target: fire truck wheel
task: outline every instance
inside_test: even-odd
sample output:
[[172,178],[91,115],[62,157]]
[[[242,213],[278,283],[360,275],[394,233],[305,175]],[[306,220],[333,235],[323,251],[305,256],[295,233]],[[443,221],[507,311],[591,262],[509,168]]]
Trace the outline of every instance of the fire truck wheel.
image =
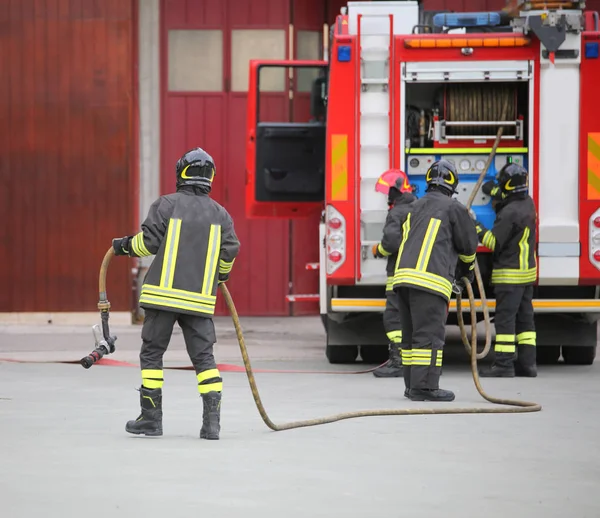
[[560,346],[546,346],[538,345],[536,348],[536,363],[542,365],[546,365],[557,364],[559,360],[560,356]]
[[358,355],[358,346],[331,346],[327,345],[326,348],[326,356],[330,364],[345,364],[354,363]]
[[363,362],[369,364],[380,365],[385,362],[389,359],[389,346],[361,346],[360,352]]
[[562,349],[562,355],[566,364],[571,365],[593,365],[596,354],[596,346],[564,346]]

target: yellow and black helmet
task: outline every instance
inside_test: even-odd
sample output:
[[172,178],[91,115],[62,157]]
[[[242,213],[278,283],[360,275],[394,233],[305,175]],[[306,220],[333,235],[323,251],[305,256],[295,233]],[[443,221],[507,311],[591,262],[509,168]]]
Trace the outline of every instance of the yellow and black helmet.
[[178,161],[176,165],[177,186],[185,185],[198,186],[205,186],[211,189],[216,170],[213,158],[205,151],[198,147],[185,153]]
[[528,178],[529,176],[527,170],[523,167],[514,163],[508,163],[502,167],[502,168],[497,175],[497,183],[503,193],[508,196],[514,193],[526,192],[529,187]]
[[456,191],[459,181],[456,168],[452,163],[442,158],[441,160],[434,162],[428,170],[426,175],[427,191],[431,190],[433,186],[451,196],[456,193]]

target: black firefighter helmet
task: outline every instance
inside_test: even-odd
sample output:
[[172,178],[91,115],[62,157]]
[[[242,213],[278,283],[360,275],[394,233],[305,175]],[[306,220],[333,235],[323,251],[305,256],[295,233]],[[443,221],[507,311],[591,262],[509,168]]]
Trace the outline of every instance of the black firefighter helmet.
[[447,160],[441,158],[441,160],[434,162],[428,170],[426,175],[427,191],[429,191],[432,186],[435,186],[446,194],[450,196],[456,193],[456,189],[459,182],[458,175],[455,166]]
[[185,153],[178,161],[176,165],[177,187],[184,185],[203,187],[207,187],[210,192],[216,171],[213,158],[205,151],[201,148],[197,147]]
[[529,176],[527,170],[523,167],[514,163],[508,163],[497,173],[497,183],[503,193],[510,195],[514,193],[526,192],[529,187],[528,178]]

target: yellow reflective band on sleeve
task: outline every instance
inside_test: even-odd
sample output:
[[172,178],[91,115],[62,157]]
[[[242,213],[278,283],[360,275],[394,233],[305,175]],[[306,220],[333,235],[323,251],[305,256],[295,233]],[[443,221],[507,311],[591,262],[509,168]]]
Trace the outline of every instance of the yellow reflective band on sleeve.
[[162,388],[164,380],[163,379],[163,371],[156,369],[141,369],[142,382],[142,386],[149,389],[153,389]]
[[432,349],[412,349],[412,360],[411,364],[414,366],[430,366],[432,358]]
[[202,289],[202,294],[209,295],[213,292],[214,283],[218,259],[220,251],[221,241],[221,225],[211,225],[206,256],[205,265],[204,277]]
[[402,253],[410,231],[410,220],[411,214],[409,213],[403,225],[403,238],[401,244],[399,248],[398,254],[395,266],[396,271],[399,266]]
[[442,221],[436,218],[431,218],[427,230],[423,239],[423,243],[420,252],[417,262],[416,269],[422,272],[426,272],[427,268],[438,232]]
[[449,300],[451,298],[452,290],[452,285],[448,280],[438,275],[427,272],[423,272],[412,269],[404,268],[396,271],[394,278],[394,285],[402,284],[403,285],[410,285],[425,288],[440,293]]
[[139,232],[141,233],[136,234],[132,240],[131,245],[134,253],[139,257],[144,257],[152,255],[148,250],[144,243],[144,237],[143,232]]
[[535,267],[524,271],[515,269],[501,269],[493,270],[492,275],[492,284],[525,284],[535,282],[537,277],[537,268]]
[[500,353],[513,353],[517,350],[516,349],[515,345],[509,345],[495,344],[494,349],[495,352]]
[[482,244],[487,248],[493,251],[495,250],[496,244],[496,239],[492,232],[488,230],[484,235],[482,239]]
[[476,254],[472,254],[474,255],[460,255],[458,256],[461,261],[465,263],[470,263],[476,260]]
[[387,336],[389,340],[393,343],[401,343],[402,341],[402,333],[401,329],[396,331],[391,331],[386,333]]
[[519,247],[520,251],[519,258],[519,270],[524,271],[528,270],[529,264],[529,245],[528,240],[530,232],[528,227],[524,229],[522,238],[519,242]]
[[381,254],[385,257],[389,257],[391,254],[391,253],[386,251],[382,246],[381,243],[379,243],[377,248],[380,254]]
[[410,366],[412,363],[412,350],[408,350],[402,349],[401,351],[402,365],[406,366]]
[[222,392],[223,386],[223,382],[215,382],[217,383],[205,384],[199,384],[198,386],[198,390],[200,394],[205,394],[211,392]]
[[167,288],[171,288],[173,284],[180,235],[181,223],[182,223],[181,219],[170,218],[166,239],[165,253],[164,255],[162,268],[160,286]]
[[206,370],[197,374],[197,377],[198,383],[202,383],[203,381],[208,380],[214,378],[220,378],[220,374],[219,370],[215,368],[216,369],[212,369]]
[[219,273],[223,274],[227,274],[231,272],[235,259],[234,259],[230,262],[225,261],[221,259],[219,263]]
[[436,355],[436,367],[442,367],[443,354],[443,350],[437,350]]
[[529,332],[525,332],[517,334],[516,338],[519,345],[527,345],[536,346],[536,332],[534,331],[527,331]]

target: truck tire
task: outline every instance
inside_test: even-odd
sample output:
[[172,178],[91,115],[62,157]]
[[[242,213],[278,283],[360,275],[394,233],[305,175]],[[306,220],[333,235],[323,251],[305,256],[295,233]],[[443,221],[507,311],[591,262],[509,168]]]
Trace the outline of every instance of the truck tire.
[[562,349],[562,355],[566,364],[571,365],[592,365],[594,362],[596,354],[596,346],[564,346]]
[[536,348],[536,360],[537,364],[542,365],[551,365],[559,363],[560,353],[560,346],[544,346],[538,345]]
[[326,345],[326,356],[330,364],[347,364],[354,363],[358,355],[358,346],[334,346]]
[[379,346],[373,345],[371,346],[361,346],[360,351],[361,356],[364,363],[377,365],[381,365],[389,359],[389,346]]

